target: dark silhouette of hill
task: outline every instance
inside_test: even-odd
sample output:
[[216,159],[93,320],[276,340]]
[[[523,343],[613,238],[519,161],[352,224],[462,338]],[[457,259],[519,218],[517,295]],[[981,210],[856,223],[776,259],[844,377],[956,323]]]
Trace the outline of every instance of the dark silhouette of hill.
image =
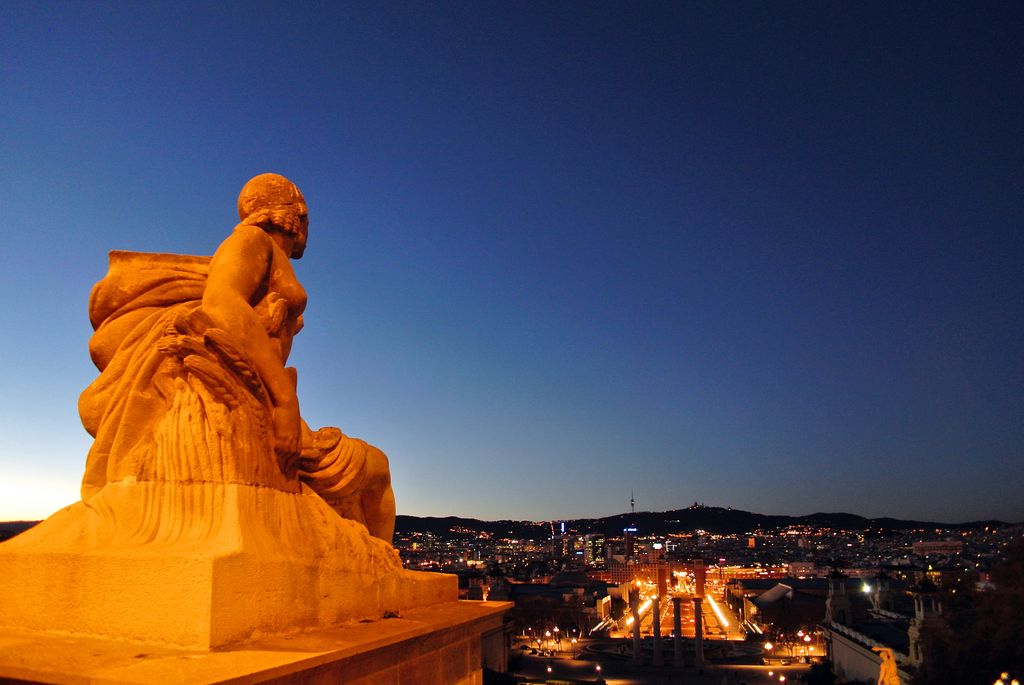
[[[665,535],[675,533],[690,533],[701,530],[717,534],[769,533],[792,526],[806,526],[852,531],[933,529],[973,529],[1005,526],[1005,522],[990,520],[953,524],[930,521],[904,520],[885,517],[872,519],[849,513],[816,513],[804,516],[764,515],[736,509],[695,505],[687,508],[663,512],[646,512],[626,513],[602,518],[566,520],[567,527],[579,534],[596,533],[619,536],[627,526],[634,525],[640,535]],[[553,530],[551,522],[514,521],[510,520],[487,521],[454,516],[442,517],[422,517],[400,514],[395,522],[397,534],[429,533],[447,538],[475,537],[481,532],[494,536],[540,540],[549,538]],[[5,540],[35,525],[37,521],[0,522],[0,541]]]
[[478,532],[485,532],[498,537],[506,537],[532,539],[548,538],[551,534],[550,524],[546,522],[514,521],[510,520],[484,521],[477,519],[452,516],[444,517],[419,517],[399,514],[396,518],[396,532],[404,534],[415,533],[430,533],[441,536],[450,537],[462,535],[473,536]]
[[0,542],[8,539],[36,525],[40,521],[12,521],[8,522],[0,522]]
[[[804,516],[764,515],[736,509],[695,505],[688,508],[663,512],[646,512],[626,513],[602,518],[566,520],[567,526],[578,533],[602,533],[608,535],[620,535],[627,526],[636,526],[640,535],[664,535],[674,533],[689,533],[699,530],[717,534],[769,533],[792,526],[805,526],[855,531],[878,530],[951,529],[974,529],[989,526],[1004,526],[1005,522],[990,520],[953,524],[930,521],[904,520],[886,517],[874,519],[847,513],[816,513]],[[502,537],[508,536],[538,539],[551,536],[550,522],[504,521],[485,521],[451,516],[441,518],[400,515],[395,527],[399,533],[428,532],[438,535],[450,536],[460,531],[479,531]]]

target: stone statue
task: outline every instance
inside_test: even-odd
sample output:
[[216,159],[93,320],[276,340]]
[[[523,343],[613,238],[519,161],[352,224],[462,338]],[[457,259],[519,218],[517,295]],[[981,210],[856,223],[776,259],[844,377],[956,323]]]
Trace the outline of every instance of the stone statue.
[[877,685],[902,685],[898,672],[898,666],[892,649],[876,647],[872,650],[879,654],[881,661]]
[[386,455],[379,449],[360,440],[346,436],[336,427],[324,427],[313,433],[303,421],[301,479],[320,495],[341,516],[363,523],[372,535],[389,542],[393,539],[396,512],[394,495],[391,487],[389,466]]
[[[111,252],[109,271],[90,293],[89,316],[95,331],[88,349],[101,374],[79,397],[82,424],[95,439],[87,458],[80,501],[0,547],[0,574],[11,588],[22,588],[64,581],[76,587],[77,604],[70,607],[51,597],[30,602],[0,589],[0,624],[205,647],[392,613],[404,607],[454,600],[458,591],[448,578],[404,571],[391,542],[396,511],[387,458],[381,451],[330,426],[313,432],[300,418],[295,369],[286,366],[293,340],[302,328],[306,294],[291,265],[306,250],[309,211],[299,188],[280,175],[263,173],[245,184],[238,201],[240,221],[211,257]],[[141,608],[130,621],[114,607],[125,604],[127,592]],[[176,595],[191,599],[155,608],[153,593]],[[160,616],[174,613],[174,622],[155,623]],[[131,582],[111,582],[125,573]]]
[[289,180],[274,174],[263,174],[246,183],[238,200],[240,222],[211,258],[114,252],[109,274],[93,288],[89,315],[95,329],[89,351],[101,374],[80,397],[79,408],[85,428],[96,438],[88,457],[81,494],[86,503],[107,484],[128,479],[151,482],[236,480],[295,492],[298,476],[329,499],[339,512],[368,526],[371,533],[390,543],[394,525],[394,502],[386,456],[378,450],[331,427],[314,433],[300,420],[295,370],[285,366],[294,338],[302,328],[306,295],[289,262],[302,257],[308,236],[308,211],[302,194]]

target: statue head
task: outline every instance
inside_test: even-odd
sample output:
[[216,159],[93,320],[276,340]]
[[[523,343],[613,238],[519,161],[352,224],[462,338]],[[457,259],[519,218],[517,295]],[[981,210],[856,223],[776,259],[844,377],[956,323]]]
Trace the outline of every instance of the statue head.
[[293,183],[281,175],[270,173],[265,173],[254,177],[243,186],[238,199],[238,210],[241,223],[260,227],[269,232],[279,232],[293,239],[293,247],[290,257],[296,259],[301,258],[306,245],[308,229],[308,210],[303,195]]

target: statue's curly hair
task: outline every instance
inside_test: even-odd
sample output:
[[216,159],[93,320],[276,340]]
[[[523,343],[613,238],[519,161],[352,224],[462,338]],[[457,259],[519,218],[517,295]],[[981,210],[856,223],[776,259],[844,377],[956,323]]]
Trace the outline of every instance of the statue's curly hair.
[[238,200],[238,212],[243,224],[260,227],[264,230],[276,230],[289,235],[298,236],[302,229],[300,214],[296,211],[295,203],[305,203],[302,194],[294,183],[279,174],[265,173],[251,178],[241,190]]
[[301,233],[301,220],[299,215],[291,205],[271,206],[261,208],[242,219],[242,224],[260,227],[264,230],[277,230],[290,235],[297,236]]

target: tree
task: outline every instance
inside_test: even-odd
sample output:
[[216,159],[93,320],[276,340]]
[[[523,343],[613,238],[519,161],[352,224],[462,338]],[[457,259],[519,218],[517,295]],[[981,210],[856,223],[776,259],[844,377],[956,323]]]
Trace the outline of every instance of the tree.
[[832,664],[828,662],[812,664],[808,673],[804,678],[804,682],[808,685],[835,685],[836,681],[836,677],[832,670]]

